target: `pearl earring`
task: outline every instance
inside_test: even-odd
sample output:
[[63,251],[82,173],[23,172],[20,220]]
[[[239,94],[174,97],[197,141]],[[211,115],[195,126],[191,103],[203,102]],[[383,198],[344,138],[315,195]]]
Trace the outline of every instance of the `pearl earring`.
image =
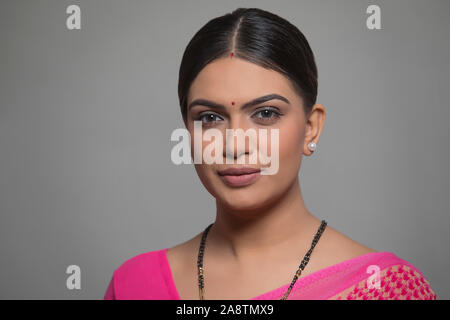
[[312,151],[314,151],[315,150],[317,146],[316,143],[312,142],[311,141],[308,145],[309,149]]

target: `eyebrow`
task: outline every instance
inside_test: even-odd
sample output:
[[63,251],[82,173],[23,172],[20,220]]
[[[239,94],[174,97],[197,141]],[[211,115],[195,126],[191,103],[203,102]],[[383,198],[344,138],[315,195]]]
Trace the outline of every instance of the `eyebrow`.
[[[276,94],[267,94],[269,95],[262,96],[254,99],[248,102],[241,106],[241,110],[256,105],[275,99],[280,100],[287,103],[288,104],[290,104],[289,100],[286,98],[280,95]],[[204,99],[196,99],[190,103],[187,109],[189,111],[193,106],[198,105],[205,106],[221,110],[226,110],[226,107],[224,105],[216,103],[212,101]]]

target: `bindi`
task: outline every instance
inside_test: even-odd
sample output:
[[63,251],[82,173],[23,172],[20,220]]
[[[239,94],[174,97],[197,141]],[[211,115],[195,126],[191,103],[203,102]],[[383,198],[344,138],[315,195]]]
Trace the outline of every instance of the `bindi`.
[[233,101],[230,103],[233,105],[236,103]]
[[232,51],[230,54],[230,60],[234,55],[234,53]]

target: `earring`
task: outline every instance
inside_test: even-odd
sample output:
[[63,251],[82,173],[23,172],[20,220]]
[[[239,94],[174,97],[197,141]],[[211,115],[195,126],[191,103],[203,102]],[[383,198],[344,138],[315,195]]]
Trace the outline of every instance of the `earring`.
[[312,142],[311,141],[308,145],[309,149],[312,151],[314,151],[315,150],[317,146],[316,143]]

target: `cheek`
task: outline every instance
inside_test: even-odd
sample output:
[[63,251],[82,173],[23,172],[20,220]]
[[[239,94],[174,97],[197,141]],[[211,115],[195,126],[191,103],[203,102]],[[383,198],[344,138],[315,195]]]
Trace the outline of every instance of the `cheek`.
[[280,161],[283,161],[283,159],[293,157],[297,157],[301,156],[303,148],[302,143],[303,145],[303,135],[298,125],[298,124],[293,123],[280,128],[279,139],[279,149]]
[[302,129],[297,120],[296,121],[290,120],[292,121],[286,121],[279,129],[279,168],[280,178],[287,179],[292,175],[297,175],[301,163],[303,147],[303,143],[304,135]]

